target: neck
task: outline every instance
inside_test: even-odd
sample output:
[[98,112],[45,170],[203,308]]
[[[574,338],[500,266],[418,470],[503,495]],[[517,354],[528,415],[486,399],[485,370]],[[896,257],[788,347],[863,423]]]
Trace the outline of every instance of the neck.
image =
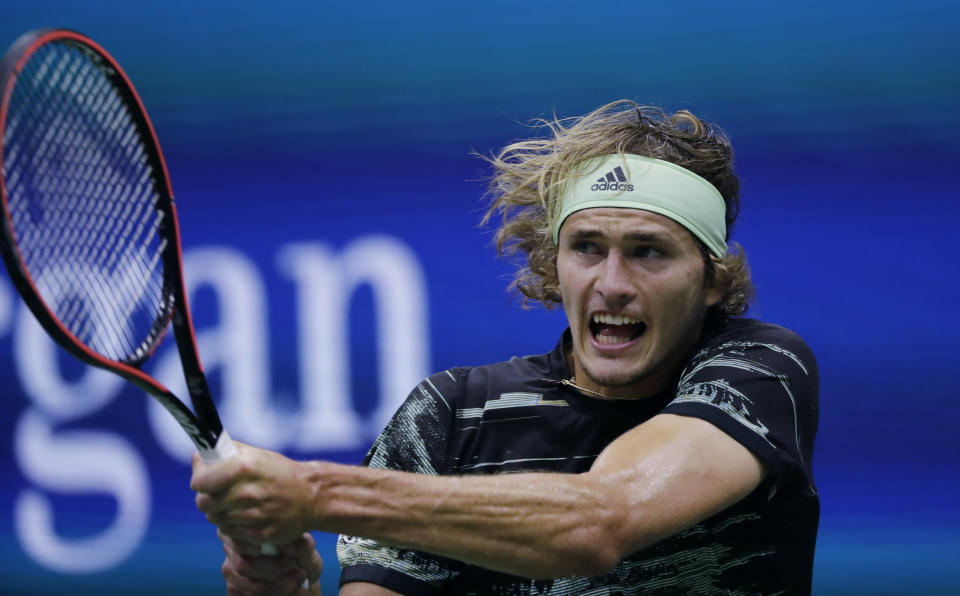
[[597,391],[577,384],[576,380],[573,378],[561,380],[561,383],[574,389],[583,394],[593,397],[606,400],[629,400],[642,399],[642,396],[637,395],[623,396],[609,394],[601,391]]
[[[672,377],[672,373],[664,375],[653,371],[632,383],[621,385],[605,385],[593,379],[580,364],[571,350],[566,353],[568,369],[573,372],[573,377],[563,380],[564,384],[576,389],[586,395],[603,399],[644,399],[661,393],[667,388]],[[657,367],[660,370],[671,369],[676,367],[662,365]]]

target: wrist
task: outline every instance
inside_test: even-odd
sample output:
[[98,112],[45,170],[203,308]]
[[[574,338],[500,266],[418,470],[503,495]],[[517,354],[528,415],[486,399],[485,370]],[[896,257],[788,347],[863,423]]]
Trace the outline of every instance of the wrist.
[[336,469],[343,466],[322,461],[305,461],[299,463],[300,467],[299,474],[300,482],[303,488],[302,510],[301,514],[304,532],[317,531],[331,532],[329,512],[332,505],[331,501],[333,492],[331,488],[335,485]]

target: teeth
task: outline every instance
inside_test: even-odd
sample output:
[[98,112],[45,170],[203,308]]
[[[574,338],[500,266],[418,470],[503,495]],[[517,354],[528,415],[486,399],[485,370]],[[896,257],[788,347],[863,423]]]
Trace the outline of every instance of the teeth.
[[593,322],[612,325],[623,325],[640,323],[640,320],[624,315],[615,315],[607,313],[597,313],[593,315]]
[[612,336],[601,335],[596,337],[597,343],[606,344],[615,344],[624,343],[630,339],[626,337]]

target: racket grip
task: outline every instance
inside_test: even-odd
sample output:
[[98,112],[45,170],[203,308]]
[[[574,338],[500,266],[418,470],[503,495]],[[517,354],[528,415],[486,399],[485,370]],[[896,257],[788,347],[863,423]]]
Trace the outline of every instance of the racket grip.
[[[216,444],[212,450],[199,450],[201,457],[205,463],[210,464],[232,457],[238,454],[236,447],[226,430],[224,429],[219,436]],[[279,554],[275,545],[267,543],[260,544],[261,554],[268,556],[276,556]],[[305,579],[302,586],[304,589],[309,590],[310,586],[309,579]]]
[[[238,451],[232,440],[226,430],[223,429],[213,449],[209,450],[198,450],[205,464],[210,464],[230,458],[237,455]],[[275,545],[266,543],[260,545],[262,555],[274,556],[278,556],[278,551]]]

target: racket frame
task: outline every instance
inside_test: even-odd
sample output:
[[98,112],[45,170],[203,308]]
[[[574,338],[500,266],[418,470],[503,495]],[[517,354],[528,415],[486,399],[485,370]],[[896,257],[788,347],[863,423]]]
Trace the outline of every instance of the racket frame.
[[[15,287],[40,324],[57,343],[82,362],[116,373],[151,395],[172,414],[194,443],[199,453],[208,464],[237,455],[237,450],[221,422],[210,393],[200,360],[182,272],[182,252],[177,213],[167,168],[155,131],[144,106],[132,83],[118,63],[95,41],[77,32],[64,29],[42,29],[26,33],[16,40],[0,62],[0,92],[0,217],[0,253]],[[3,175],[6,120],[9,103],[19,74],[29,59],[41,45],[55,41],[75,44],[96,61],[102,60],[112,71],[104,71],[122,96],[130,114],[141,132],[159,196],[157,208],[163,215],[158,234],[168,242],[162,256],[164,267],[164,296],[168,291],[172,301],[156,323],[151,334],[153,341],[141,354],[127,362],[110,359],[90,349],[61,323],[43,299],[23,261],[14,231],[7,198],[6,180]],[[161,383],[141,370],[140,366],[155,351],[171,321],[175,339],[192,405],[193,412]],[[275,556],[279,553],[273,544],[260,544],[262,555]],[[309,588],[309,580],[304,580],[303,588]]]
[[[44,29],[25,33],[12,45],[0,63],[0,82],[3,86],[0,102],[0,174],[4,168],[3,140],[5,136],[8,109],[19,75],[28,61],[44,43],[61,42],[79,48],[94,61],[119,93],[140,134],[153,175],[153,183],[159,197],[155,208],[162,213],[158,234],[168,242],[162,254],[164,297],[172,298],[169,305],[157,320],[151,335],[152,343],[140,354],[126,362],[108,358],[91,349],[62,324],[44,300],[22,259],[9,208],[5,175],[0,175],[0,241],[0,252],[15,287],[45,331],[61,346],[82,362],[117,373],[157,399],[177,420],[205,458],[216,450],[224,431],[210,393],[200,360],[182,273],[182,252],[177,213],[168,172],[156,134],[142,101],[123,69],[99,44],[78,32],[62,29]],[[175,339],[192,405],[193,412],[161,383],[141,370],[140,366],[156,350],[171,319]]]

